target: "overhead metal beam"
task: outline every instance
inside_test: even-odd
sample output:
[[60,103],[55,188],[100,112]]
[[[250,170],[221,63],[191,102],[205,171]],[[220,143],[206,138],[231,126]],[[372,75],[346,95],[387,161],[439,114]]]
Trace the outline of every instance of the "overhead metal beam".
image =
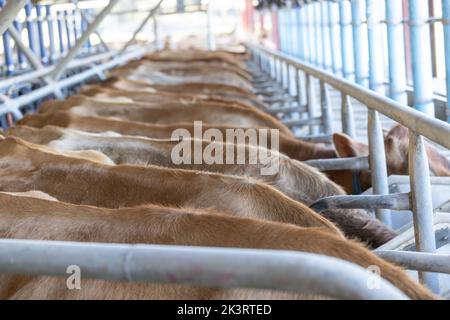
[[108,15],[118,2],[120,0],[111,0],[103,9],[89,26],[87,30],[83,34],[77,41],[76,43],[70,50],[67,54],[59,63],[51,74],[52,79],[57,80],[59,79],[65,70],[70,61],[74,58],[83,45],[94,31],[95,31],[100,24]]
[[1,9],[0,14],[0,35],[2,35],[12,24],[14,20],[19,12],[24,6],[27,1],[28,0],[16,0],[12,1],[12,0],[7,2],[5,6]]
[[[159,9],[161,5],[164,0],[160,0],[152,10],[150,10],[150,11],[146,17],[135,31],[132,37],[122,48],[119,52],[119,54],[123,53],[135,40],[137,36],[147,24],[148,22],[155,14]],[[156,36],[155,38],[155,44],[156,42]]]

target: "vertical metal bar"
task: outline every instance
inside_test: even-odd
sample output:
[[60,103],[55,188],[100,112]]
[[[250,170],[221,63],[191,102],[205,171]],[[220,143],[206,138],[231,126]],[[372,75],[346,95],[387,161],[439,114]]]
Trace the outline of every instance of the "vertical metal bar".
[[[369,109],[368,112],[368,132],[369,152],[370,166],[371,170],[373,194],[378,194],[382,195],[389,194],[387,175],[386,155],[385,154],[384,138],[380,119],[377,111]],[[376,209],[375,212],[377,218],[385,224],[389,226],[391,225],[391,221],[390,210],[382,209]]]
[[44,41],[43,24],[44,17],[43,12],[43,7],[37,3],[36,7],[37,17],[37,27],[38,33],[39,47],[39,51],[41,60],[43,63],[47,63],[48,59],[45,45]]
[[310,61],[311,59],[311,51],[310,42],[311,44],[310,37],[311,35],[309,31],[308,7],[304,2],[300,8],[301,12],[301,16],[300,21],[301,25],[303,42],[302,47],[303,56],[302,57],[304,61]]
[[316,64],[318,66],[323,66],[323,61],[324,57],[321,55],[323,54],[322,49],[322,34],[323,36],[322,27],[321,16],[320,7],[320,3],[316,2],[312,3],[313,8],[315,25],[315,29],[316,47],[315,46]]
[[[26,67],[26,59],[23,53],[23,52],[19,47],[17,50],[18,63],[20,67],[22,69]],[[18,20],[14,20],[13,24],[15,28],[19,34],[22,34],[22,25]]]
[[36,43],[35,38],[35,34],[34,23],[32,20],[32,5],[28,2],[25,6],[26,21],[26,25],[28,33],[29,48],[35,53],[37,53]]
[[353,138],[355,138],[355,130],[352,104],[350,96],[342,92],[341,93],[341,113],[342,131],[347,135]]
[[61,76],[65,69],[67,65],[75,56],[90,35],[106,17],[113,8],[118,2],[118,0],[110,0],[110,1],[89,26],[85,33],[79,39],[74,46],[68,53],[55,68],[51,74],[52,78],[57,80]]
[[[210,9],[210,4],[208,4],[207,7],[206,17],[206,21],[207,27],[206,25],[207,35],[207,44],[208,50],[215,50],[216,44],[215,45],[214,33],[212,27],[212,12]],[[159,3],[157,6],[159,7]]]
[[4,52],[4,59],[6,68],[6,72],[8,76],[9,76],[14,74],[15,68],[13,57],[13,52],[11,47],[10,36],[8,32],[4,32],[2,36]]
[[448,122],[450,122],[450,69],[450,0],[442,0],[442,7],[443,19],[444,33],[445,53],[446,75],[447,100],[447,113],[448,117],[447,118]]
[[[316,115],[316,102],[315,87],[314,78],[310,75],[306,75],[307,100],[307,103],[308,115],[310,119],[315,117]],[[318,130],[317,126],[313,125],[309,125],[310,134],[312,135],[316,135],[318,134]]]
[[300,109],[303,105],[303,98],[302,85],[302,81],[301,77],[300,70],[296,68],[293,69],[295,70],[296,84],[297,98],[298,106]]
[[314,20],[314,9],[313,4],[308,4],[306,5],[307,13],[308,29],[307,33],[309,34],[308,41],[309,39],[309,62],[313,64],[316,64],[317,60],[316,49],[316,40],[318,40],[315,35]]
[[72,47],[72,40],[70,28],[70,17],[69,12],[70,11],[66,10],[64,12],[64,20],[66,33],[67,47],[69,51]]
[[328,7],[327,1],[322,1],[317,5],[320,5],[321,20],[322,38],[322,51],[323,63],[322,65],[325,70],[329,70],[332,66],[331,55],[331,47],[329,46],[331,42],[330,37],[330,29],[331,31],[330,25]]
[[79,37],[78,32],[78,20],[77,11],[75,8],[72,12],[71,16],[72,18],[71,25],[73,28],[74,41],[77,41],[78,37]]
[[355,82],[361,85],[365,85],[366,79],[366,69],[364,64],[363,45],[363,35],[362,24],[363,4],[363,0],[352,0],[351,3],[352,20],[353,42],[353,51],[355,70]]
[[158,20],[156,16],[154,16],[153,19],[153,25],[154,39],[156,51],[160,49],[160,42],[159,33]]
[[368,33],[369,55],[369,88],[381,94],[385,94],[384,85],[384,72],[382,44],[381,23],[379,3],[378,0],[366,0],[366,7],[367,25]]
[[8,1],[1,11],[0,12],[0,34],[3,34],[6,30],[11,24],[17,16],[19,12],[24,6],[27,1],[28,0],[15,0],[13,1]]
[[389,74],[389,96],[393,99],[403,104],[407,105],[408,101],[406,87],[406,74],[405,57],[404,34],[403,26],[402,22],[403,18],[403,13],[402,0],[385,0],[386,12],[387,27],[388,41]]
[[339,5],[340,27],[341,52],[342,64],[342,70],[343,76],[347,79],[352,79],[354,74],[353,44],[351,11],[350,2],[347,0],[340,0]]
[[[8,76],[14,74],[15,68],[13,56],[13,53],[10,40],[10,36],[8,32],[4,32],[2,35],[3,45],[3,50],[4,60],[6,68],[6,73]],[[5,5],[4,0],[0,0],[0,8],[3,8],[4,6]]]
[[327,1],[326,4],[328,7],[328,13],[329,35],[329,42],[330,40],[329,46],[330,50],[331,68],[336,75],[341,67],[341,62],[338,53],[340,49],[339,46],[339,38],[338,21],[336,15],[336,8],[335,2],[331,1]]
[[293,56],[298,57],[299,51],[299,41],[300,39],[298,29],[297,12],[297,8],[291,8],[290,12],[291,18],[291,25],[292,35],[291,33],[292,39],[291,37],[292,45],[292,54]]
[[[434,226],[432,198],[431,189],[429,168],[426,150],[424,144],[423,137],[410,130],[409,135],[409,169],[411,193],[413,212],[413,217],[416,246],[416,250],[421,252],[436,253],[436,248]],[[421,279],[434,293],[439,293],[439,282],[436,274],[430,273],[418,273]]]
[[61,11],[57,13],[57,24],[58,30],[59,46],[59,50],[61,55],[65,52],[64,39],[64,26],[63,28],[64,22],[63,24],[64,17],[64,13]]
[[409,23],[411,34],[412,65],[413,69],[414,97],[414,108],[423,112],[434,117],[433,89],[433,83],[431,59],[430,32],[428,21],[428,2],[421,0],[409,0],[409,7],[410,19]]
[[45,6],[46,12],[46,18],[48,27],[49,45],[49,59],[52,63],[56,58],[55,38],[54,33],[54,23],[51,9],[51,5],[47,5]]
[[329,135],[333,133],[331,103],[328,90],[324,82],[320,80],[320,86],[321,108],[322,116],[323,132],[324,134]]

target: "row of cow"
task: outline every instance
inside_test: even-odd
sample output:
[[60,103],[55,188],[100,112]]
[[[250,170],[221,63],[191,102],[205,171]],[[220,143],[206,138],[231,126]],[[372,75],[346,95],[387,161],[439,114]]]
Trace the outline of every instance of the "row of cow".
[[[83,87],[79,94],[63,101],[53,100],[43,103],[36,114],[28,115],[2,135],[0,143],[0,238],[10,238],[122,243],[174,244],[181,245],[278,249],[317,253],[350,261],[363,267],[378,266],[383,277],[414,299],[435,299],[427,289],[414,281],[400,268],[379,258],[370,251],[395,237],[396,232],[375,219],[367,211],[352,209],[331,209],[317,214],[309,206],[324,197],[351,192],[352,172],[330,172],[326,175],[304,164],[305,160],[366,155],[368,147],[341,134],[334,134],[334,146],[303,141],[295,138],[289,128],[266,112],[268,108],[254,92],[252,77],[245,64],[246,55],[221,51],[209,52],[191,50],[156,52],[113,70],[106,81]],[[149,299],[324,298],[312,296],[264,290],[197,288],[188,286],[113,282],[102,280],[82,280],[82,290],[67,290],[65,279],[50,277],[33,277],[0,275],[0,298],[113,299],[145,298]],[[244,163],[227,163],[225,153],[217,156],[225,160],[220,163],[174,163],[173,150],[181,142],[172,135],[180,128],[194,137],[183,139],[184,143],[204,149],[213,145],[215,150],[245,151]],[[225,136],[228,130],[275,129],[279,132],[278,150],[265,145],[215,141],[195,138],[195,125],[200,120],[203,128]],[[404,128],[397,126],[386,135],[386,144],[389,173],[405,173],[407,166],[407,134]],[[433,146],[427,146],[431,171],[437,175],[450,175],[450,164]],[[268,154],[267,161],[254,163],[248,158],[261,152]],[[275,160],[279,168],[274,174],[263,175],[260,170],[271,166]],[[362,172],[360,176],[362,185],[369,188],[368,172]]]

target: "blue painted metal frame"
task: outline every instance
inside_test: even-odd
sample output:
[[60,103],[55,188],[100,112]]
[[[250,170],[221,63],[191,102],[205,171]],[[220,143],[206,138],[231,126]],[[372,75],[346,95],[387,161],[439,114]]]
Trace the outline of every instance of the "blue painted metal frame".
[[430,115],[434,117],[433,88],[432,63],[431,58],[431,53],[430,30],[428,22],[428,2],[421,0],[409,0],[409,13],[410,17],[409,22],[411,37],[412,63],[413,67],[414,101],[414,108]]
[[28,33],[29,48],[35,53],[38,54],[37,49],[35,35],[35,25],[34,27],[35,22],[31,20],[32,18],[32,13],[33,7],[31,3],[27,3],[24,8],[25,8],[26,22],[26,26]]
[[48,60],[46,47],[44,41],[43,22],[44,24],[44,14],[43,10],[44,10],[43,6],[39,4],[35,6],[37,15],[37,25],[38,35],[39,49],[41,61],[46,64],[49,60]]
[[449,97],[450,91],[450,0],[442,0],[443,25],[444,29],[444,38],[445,50],[446,72],[446,76],[447,98],[447,121],[450,122],[450,101]]
[[404,30],[402,22],[403,18],[403,0],[385,0],[386,12],[388,45],[389,73],[389,96],[393,99],[401,103],[406,105],[408,102],[406,87],[406,76]]
[[353,46],[353,42],[352,23],[350,1],[346,0],[341,0],[339,3],[340,29],[341,50],[342,64],[342,70],[343,76],[347,79],[352,80],[354,77],[354,65]]
[[363,40],[364,42],[363,34],[362,19],[363,11],[363,0],[352,0],[351,3],[352,25],[353,41],[353,53],[355,69],[355,82],[361,85],[366,85],[367,75],[367,69],[365,65],[364,56]]

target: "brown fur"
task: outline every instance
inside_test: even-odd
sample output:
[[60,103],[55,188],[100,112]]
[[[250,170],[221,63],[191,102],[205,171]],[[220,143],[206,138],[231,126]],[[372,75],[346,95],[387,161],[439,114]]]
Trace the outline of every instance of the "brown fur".
[[[353,262],[365,268],[374,265],[380,267],[381,275],[413,299],[433,299],[434,297],[427,289],[415,283],[399,268],[380,259],[357,243],[342,238],[316,228],[303,228],[290,225],[256,220],[224,216],[210,212],[149,206],[139,208],[105,209],[27,198],[18,199],[10,195],[0,194],[0,237],[6,238],[127,243],[137,243],[246,248],[275,249],[300,251],[328,255]],[[0,298],[25,299],[33,298],[38,299],[295,299],[309,298],[302,295],[284,292],[237,289],[212,289],[173,285],[116,282],[82,279],[81,290],[67,290],[65,278],[12,276],[1,275],[0,280]]]
[[246,108],[235,106],[227,106],[212,104],[205,105],[204,103],[200,104],[154,104],[132,103],[114,103],[110,101],[96,99],[83,96],[73,96],[64,101],[47,101],[40,107],[39,112],[44,113],[59,110],[69,110],[70,112],[78,115],[111,117],[117,119],[158,124],[169,124],[179,122],[185,122],[202,121],[210,123],[220,123],[223,125],[257,127],[263,127],[277,129],[288,135],[292,135],[291,131],[283,124],[276,119],[259,110],[250,110]]
[[338,229],[331,223],[300,203],[291,199],[272,187],[248,178],[196,171],[170,169],[152,166],[146,167],[121,165],[117,166],[105,165],[48,152],[48,148],[28,143],[18,138],[9,137],[0,142],[0,191],[13,192],[22,192],[32,190],[40,190],[62,201],[77,204],[84,204],[110,208],[141,205],[148,203],[175,206],[189,206],[199,208],[215,208],[219,211],[233,215],[259,218],[296,224],[301,226],[322,227],[338,234]]
[[[141,137],[123,136],[118,137],[94,136],[83,132],[49,126],[39,129],[21,126],[8,130],[8,135],[16,136],[33,143],[43,144],[59,151],[92,149],[97,150],[105,154],[117,164],[154,165],[173,168],[213,172],[250,177],[273,186],[293,199],[309,205],[322,198],[328,196],[345,194],[342,190],[318,171],[303,164],[273,151],[258,147],[216,142],[212,146],[223,149],[222,164],[174,164],[171,155],[172,150],[180,141],[160,140],[150,139]],[[328,219],[335,223],[344,231],[347,236],[356,237],[375,246],[379,246],[396,236],[395,232],[379,223],[361,210],[330,210],[326,215]],[[230,146],[236,156],[239,147],[245,151],[245,164],[226,164],[227,150]],[[192,158],[193,160],[194,143],[201,143],[201,151],[209,147],[211,142],[199,140],[187,140],[191,146]],[[263,164],[253,156],[261,152],[270,156],[270,162]],[[261,175],[261,168],[279,168],[276,173],[269,175]],[[377,228],[367,229],[369,225]]]

